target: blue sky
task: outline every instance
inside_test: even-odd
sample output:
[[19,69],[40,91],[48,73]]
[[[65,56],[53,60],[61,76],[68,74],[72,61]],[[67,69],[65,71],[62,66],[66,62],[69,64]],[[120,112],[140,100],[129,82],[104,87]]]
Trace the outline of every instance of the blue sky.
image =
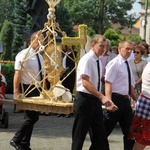
[[133,4],[133,8],[130,12],[129,10],[129,14],[136,13],[136,15],[139,15],[139,13],[141,10],[141,5],[137,2],[140,0],[135,0],[137,1]]

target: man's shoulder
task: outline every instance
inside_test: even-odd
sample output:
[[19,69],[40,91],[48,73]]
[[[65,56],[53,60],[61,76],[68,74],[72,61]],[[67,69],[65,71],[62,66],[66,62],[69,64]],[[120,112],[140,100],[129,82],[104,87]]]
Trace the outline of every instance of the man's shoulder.
[[109,55],[110,56],[114,58],[118,55],[112,52],[110,52]]
[[90,60],[90,57],[86,54],[83,56],[82,57],[79,61],[80,65],[82,63],[88,62],[86,61]]
[[110,66],[108,67],[116,66],[120,61],[119,57],[117,56],[115,57],[111,60],[108,62],[107,67]]
[[19,52],[17,52],[19,53],[15,56],[20,55],[27,52],[27,49],[24,49]]
[[112,62],[116,62],[120,59],[117,57],[117,55],[111,60],[109,61]]
[[25,49],[21,50],[16,56],[15,59],[17,60],[21,60],[27,53],[27,49]]
[[88,53],[87,53],[83,56],[82,56],[80,60],[87,60],[92,58],[93,57],[89,51]]
[[95,60],[92,55],[88,52],[89,53],[87,53],[83,56],[82,57],[79,61],[78,67],[79,66],[83,67],[81,66],[91,64],[93,63],[93,60]]

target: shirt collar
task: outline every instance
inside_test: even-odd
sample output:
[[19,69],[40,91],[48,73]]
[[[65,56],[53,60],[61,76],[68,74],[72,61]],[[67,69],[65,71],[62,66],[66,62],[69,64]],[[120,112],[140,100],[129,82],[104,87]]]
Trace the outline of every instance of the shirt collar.
[[117,57],[119,57],[123,62],[127,61],[127,60],[123,58],[119,53]]
[[97,57],[97,55],[91,50],[90,49],[89,54],[89,55],[93,57],[91,58],[95,61],[99,60],[100,58],[101,57]]
[[36,51],[31,47],[26,48],[30,51],[29,52],[36,54]]

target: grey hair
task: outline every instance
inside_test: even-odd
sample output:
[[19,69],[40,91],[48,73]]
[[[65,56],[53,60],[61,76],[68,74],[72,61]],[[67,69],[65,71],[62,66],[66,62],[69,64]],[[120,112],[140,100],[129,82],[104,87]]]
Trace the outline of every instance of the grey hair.
[[92,43],[95,44],[99,41],[100,38],[104,39],[102,40],[105,41],[105,39],[102,35],[98,34],[97,34],[93,36],[91,40],[91,45]]
[[105,40],[107,41],[109,46],[111,46],[111,41],[108,39]]

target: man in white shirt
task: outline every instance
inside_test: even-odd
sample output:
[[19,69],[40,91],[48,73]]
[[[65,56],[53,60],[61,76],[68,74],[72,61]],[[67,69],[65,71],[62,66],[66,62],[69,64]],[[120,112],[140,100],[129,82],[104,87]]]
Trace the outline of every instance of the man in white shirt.
[[102,35],[96,35],[92,38],[91,43],[91,50],[82,57],[79,62],[77,69],[77,92],[74,103],[75,121],[74,120],[72,139],[72,150],[82,150],[82,148],[86,135],[89,130],[89,128],[92,132],[92,134],[90,150],[109,150],[108,141],[107,139],[104,125],[103,120],[102,103],[112,111],[118,110],[117,109],[117,107],[113,104],[111,100],[106,97],[100,92],[101,88],[101,83],[100,79],[102,74],[101,62],[99,57],[104,53],[105,41],[105,40]]
[[[32,82],[33,84],[33,79],[37,80],[35,81],[40,81],[43,79],[42,78],[39,72],[40,70],[39,64],[38,62],[42,63],[41,64],[42,67],[43,65],[43,58],[38,52],[40,45],[40,41],[41,43],[44,39],[44,36],[38,32],[36,32],[32,34],[30,40],[30,46],[27,48],[18,53],[15,60],[15,66],[14,83],[13,81],[14,87],[14,99],[18,99],[20,92],[20,83],[23,83],[23,89],[26,94],[26,97],[39,96],[40,94],[40,90],[34,86],[36,85],[34,84],[31,85]],[[11,141],[10,140],[10,145],[14,147],[15,149],[20,150],[31,150],[30,145],[30,141],[34,124],[38,121],[39,117],[39,112],[35,111],[33,111],[25,110],[24,120],[21,126],[15,134]],[[24,60],[24,63],[20,63],[23,62]],[[38,35],[38,39],[37,37]]]
[[128,65],[127,59],[130,57],[133,47],[132,42],[127,40],[125,40],[120,42],[118,47],[119,53],[119,55],[109,62],[107,66],[106,65],[105,84],[105,93],[108,98],[111,99],[118,108],[118,110],[114,112],[104,111],[105,124],[106,132],[107,130],[107,135],[108,137],[115,127],[118,121],[120,125],[124,136],[123,138],[124,144],[124,150],[132,150],[133,145],[135,141],[129,140],[128,139],[128,134],[130,126],[132,121],[133,115],[128,94],[136,101],[136,98],[133,86],[135,82],[132,73],[132,71]]

